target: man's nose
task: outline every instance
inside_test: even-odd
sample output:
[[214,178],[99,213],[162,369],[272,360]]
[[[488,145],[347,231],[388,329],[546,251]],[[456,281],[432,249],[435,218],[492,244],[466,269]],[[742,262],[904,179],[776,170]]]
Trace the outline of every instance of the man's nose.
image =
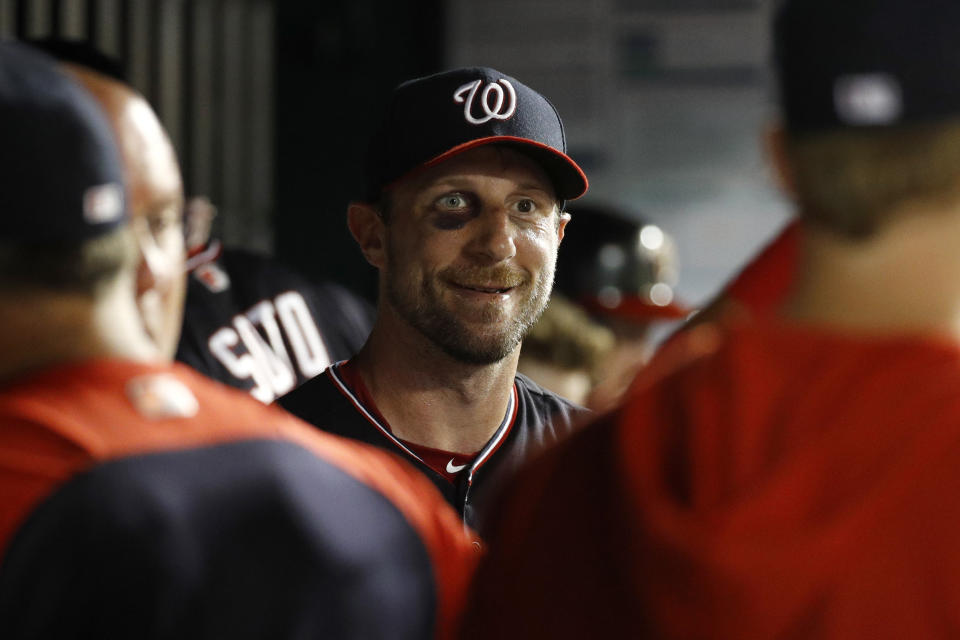
[[476,222],[476,232],[468,247],[472,254],[492,263],[508,260],[516,255],[515,235],[516,230],[510,219],[508,212],[499,209],[484,211]]

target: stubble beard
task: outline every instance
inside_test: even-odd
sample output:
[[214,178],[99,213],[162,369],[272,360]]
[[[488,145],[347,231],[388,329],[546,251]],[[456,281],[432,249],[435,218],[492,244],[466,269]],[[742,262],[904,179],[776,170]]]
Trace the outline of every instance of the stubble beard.
[[[487,365],[499,362],[513,352],[542,314],[548,302],[553,283],[555,264],[547,264],[534,282],[526,282],[521,287],[529,292],[512,317],[505,317],[499,304],[492,302],[480,311],[475,323],[494,330],[482,332],[472,328],[444,303],[441,293],[441,282],[424,278],[417,284],[405,288],[388,274],[386,284],[388,300],[401,317],[450,357],[464,364]],[[395,265],[390,265],[389,273],[396,273]]]

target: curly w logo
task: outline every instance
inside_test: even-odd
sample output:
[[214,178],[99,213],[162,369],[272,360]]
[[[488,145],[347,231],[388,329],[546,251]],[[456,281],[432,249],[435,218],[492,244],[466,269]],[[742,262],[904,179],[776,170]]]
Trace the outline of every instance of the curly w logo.
[[486,85],[480,93],[479,102],[476,109],[482,112],[481,117],[476,117],[474,104],[483,81],[479,79],[457,88],[453,96],[455,103],[464,103],[464,117],[470,123],[476,125],[484,124],[492,119],[506,120],[514,115],[516,108],[516,93],[510,82],[504,79]]

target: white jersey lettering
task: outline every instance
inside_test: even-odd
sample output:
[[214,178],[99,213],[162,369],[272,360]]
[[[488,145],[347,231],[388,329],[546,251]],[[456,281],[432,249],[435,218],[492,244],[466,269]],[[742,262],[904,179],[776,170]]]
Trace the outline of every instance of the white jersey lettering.
[[301,374],[308,379],[320,374],[331,364],[330,356],[305,300],[299,292],[291,291],[278,295],[275,301],[276,309],[292,348]]
[[271,347],[264,341],[251,321],[244,315],[237,315],[233,321],[234,327],[249,352],[262,370],[266,375],[274,396],[268,402],[288,392],[294,388],[296,379],[291,369],[285,361],[275,353]]
[[255,386],[249,391],[254,397],[264,403],[271,403],[275,397],[267,375],[262,371],[257,362],[249,353],[237,354],[232,350],[241,341],[237,333],[232,327],[223,327],[214,333],[208,340],[208,347],[216,359],[221,362],[231,375],[240,380],[253,379]]
[[[306,380],[318,375],[332,363],[315,321],[303,296],[298,291],[287,291],[277,296],[274,301],[262,300],[245,312],[234,317],[231,327],[223,327],[213,334],[208,341],[209,350],[231,375],[241,380],[252,379],[255,384],[250,393],[261,402],[269,403],[295,388],[298,376],[293,363]],[[288,342],[294,355],[292,360],[287,347]]]

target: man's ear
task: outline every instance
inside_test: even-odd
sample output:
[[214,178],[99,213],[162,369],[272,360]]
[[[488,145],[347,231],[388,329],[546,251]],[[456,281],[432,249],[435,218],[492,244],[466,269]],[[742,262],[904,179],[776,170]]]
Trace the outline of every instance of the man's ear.
[[765,130],[763,136],[764,149],[774,173],[774,177],[778,185],[790,199],[796,200],[797,192],[796,176],[787,148],[788,144],[786,130],[779,124],[771,124]]
[[571,219],[571,213],[564,211],[557,214],[559,215],[557,231],[558,237],[558,244],[563,240],[565,233],[565,228]]
[[384,243],[385,237],[385,224],[378,209],[371,204],[359,202],[352,202],[348,208],[347,222],[351,233],[361,250],[365,258],[370,264],[379,269],[383,267],[385,263]]

